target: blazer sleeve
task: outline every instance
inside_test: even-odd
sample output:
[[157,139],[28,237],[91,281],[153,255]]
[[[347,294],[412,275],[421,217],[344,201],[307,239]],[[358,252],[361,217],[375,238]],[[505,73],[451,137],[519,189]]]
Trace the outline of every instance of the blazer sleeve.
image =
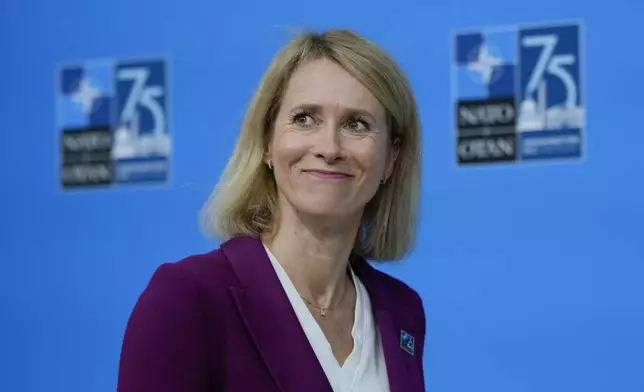
[[418,293],[414,292],[416,299],[417,303],[419,326],[420,336],[419,342],[419,346],[418,365],[420,368],[421,375],[423,379],[423,386],[425,382],[424,377],[424,360],[423,362],[426,334],[426,318],[424,306],[422,299]]
[[167,263],[160,266],[155,272],[136,304],[129,319],[125,332],[121,351],[118,378],[117,392],[200,392],[210,389],[207,370],[207,333],[196,280],[180,265]]

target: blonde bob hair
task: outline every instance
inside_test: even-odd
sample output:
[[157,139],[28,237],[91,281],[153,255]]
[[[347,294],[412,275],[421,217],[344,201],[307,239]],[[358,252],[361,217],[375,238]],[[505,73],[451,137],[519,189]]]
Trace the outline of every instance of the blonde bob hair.
[[391,141],[399,150],[392,174],[365,207],[360,230],[355,240],[354,253],[372,261],[400,260],[413,248],[416,235],[419,203],[421,151],[420,124],[417,107],[410,84],[401,69],[387,53],[368,40],[349,30],[335,29],[321,33],[305,32],[293,39],[275,56],[262,78],[249,106],[233,153],[214,191],[203,209],[201,218],[205,231],[225,240],[237,236],[270,234],[277,219],[277,190],[272,172],[267,168],[264,159],[271,137],[275,119],[280,109],[281,102],[291,76],[301,64],[322,58],[334,61],[368,88],[385,109],[388,116]]

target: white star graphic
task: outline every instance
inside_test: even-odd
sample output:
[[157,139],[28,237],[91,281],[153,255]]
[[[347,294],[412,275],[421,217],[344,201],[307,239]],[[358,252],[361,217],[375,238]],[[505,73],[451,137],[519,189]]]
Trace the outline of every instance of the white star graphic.
[[93,107],[93,103],[96,98],[100,96],[100,92],[93,86],[91,84],[88,78],[83,77],[80,82],[77,91],[73,95],[73,100],[81,105],[86,115],[90,113]]
[[482,45],[479,50],[479,54],[476,61],[469,64],[469,69],[476,72],[480,73],[484,83],[487,84],[489,83],[492,77],[495,67],[501,64],[501,59],[493,56],[489,54],[488,48],[486,45]]

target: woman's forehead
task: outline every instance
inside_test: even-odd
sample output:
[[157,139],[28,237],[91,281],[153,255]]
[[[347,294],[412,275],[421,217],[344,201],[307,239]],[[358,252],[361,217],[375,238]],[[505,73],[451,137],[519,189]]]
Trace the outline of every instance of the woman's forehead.
[[365,111],[375,116],[384,115],[384,110],[379,102],[366,86],[335,62],[325,59],[320,59],[302,65],[293,73],[286,90],[283,101],[287,109],[293,106],[314,106],[331,109],[339,109],[358,112]]

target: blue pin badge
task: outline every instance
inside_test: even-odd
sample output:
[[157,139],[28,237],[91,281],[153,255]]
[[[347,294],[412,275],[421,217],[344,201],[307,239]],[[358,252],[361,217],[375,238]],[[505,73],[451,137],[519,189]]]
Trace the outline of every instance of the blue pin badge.
[[413,356],[414,355],[415,345],[415,339],[414,337],[403,330],[401,330],[400,337],[400,347],[409,354]]

